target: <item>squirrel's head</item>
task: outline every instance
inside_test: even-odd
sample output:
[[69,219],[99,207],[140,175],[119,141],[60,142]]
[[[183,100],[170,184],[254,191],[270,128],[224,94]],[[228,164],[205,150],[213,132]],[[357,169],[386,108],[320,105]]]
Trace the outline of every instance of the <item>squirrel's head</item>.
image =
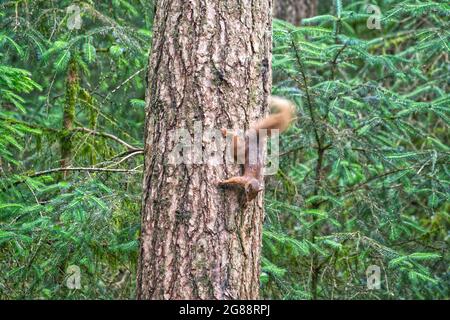
[[256,179],[252,179],[246,184],[245,189],[245,191],[247,199],[247,201],[250,201],[256,198],[259,192],[261,192],[263,189],[260,182]]

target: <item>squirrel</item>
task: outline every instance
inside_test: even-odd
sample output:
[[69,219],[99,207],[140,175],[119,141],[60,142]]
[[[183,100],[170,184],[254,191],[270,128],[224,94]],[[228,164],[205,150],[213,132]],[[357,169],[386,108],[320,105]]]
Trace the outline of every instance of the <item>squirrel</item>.
[[[280,133],[287,129],[294,118],[295,110],[294,104],[283,98],[272,96],[269,99],[269,105],[271,109],[277,110],[277,112],[260,121],[255,124],[245,133],[244,138],[234,134],[232,138],[232,149],[234,160],[240,159],[244,159],[244,171],[242,176],[233,177],[229,179],[220,182],[219,186],[237,186],[243,188],[245,191],[247,202],[254,200],[263,189],[263,176],[262,172],[263,164],[263,150],[259,148],[260,132],[261,128],[267,130],[267,135],[270,136],[273,130],[279,130]],[[222,133],[225,138],[228,134],[228,130],[222,128]],[[250,155],[250,152],[256,152],[256,155]],[[256,148],[254,147],[256,141]]]

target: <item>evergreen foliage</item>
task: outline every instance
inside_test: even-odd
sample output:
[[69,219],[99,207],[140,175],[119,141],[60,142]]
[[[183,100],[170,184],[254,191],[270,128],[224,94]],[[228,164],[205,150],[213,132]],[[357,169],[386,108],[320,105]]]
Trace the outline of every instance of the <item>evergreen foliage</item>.
[[[273,92],[295,101],[298,107],[296,124],[282,137],[281,166],[277,175],[267,179],[261,283],[262,297],[270,299],[448,299],[450,286],[448,245],[450,173],[449,19],[450,7],[446,1],[379,1],[381,29],[369,29],[366,21],[374,16],[366,9],[367,1],[336,1],[321,1],[321,15],[307,19],[298,27],[279,20],[274,21]],[[13,1],[0,3],[0,229],[0,298],[93,299],[134,298],[139,226],[145,93],[145,71],[152,34],[153,7],[150,1],[135,0],[93,1]],[[67,270],[72,264],[81,267],[82,288],[76,291],[66,287]],[[381,267],[381,290],[368,290],[366,271],[371,264]],[[70,27],[73,12],[66,9],[75,3],[80,9],[82,25],[79,29]],[[70,159],[63,168],[64,158]]]
[[[279,20],[274,23],[274,54],[275,92],[294,99],[299,107],[296,126],[284,140],[285,150],[283,166],[267,194],[268,223],[265,228],[263,269],[265,273],[263,290],[267,298],[385,299],[390,298],[419,299],[448,298],[449,280],[448,276],[449,168],[449,105],[448,81],[449,7],[447,3],[414,1],[386,2],[382,7],[381,30],[368,30],[366,22],[370,15],[365,12],[365,2],[346,3],[335,0],[333,13],[303,20],[303,26],[295,27]],[[378,264],[382,273],[381,290],[367,290],[366,268]]]

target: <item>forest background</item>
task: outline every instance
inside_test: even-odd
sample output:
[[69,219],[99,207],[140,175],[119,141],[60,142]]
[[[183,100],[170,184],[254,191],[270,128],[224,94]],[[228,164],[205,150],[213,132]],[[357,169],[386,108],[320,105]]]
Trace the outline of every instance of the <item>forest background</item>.
[[[448,299],[450,283],[448,243],[450,166],[449,27],[450,5],[445,1],[337,1],[321,1],[314,17],[303,18],[299,26],[277,18],[273,24],[273,93],[290,99],[297,104],[298,119],[281,140],[281,167],[276,175],[267,179],[261,282],[261,297],[269,299]],[[145,109],[146,68],[152,39],[153,3],[144,0],[82,1],[16,1],[0,2],[0,299],[134,299],[142,190],[143,140]],[[370,266],[379,267],[382,287],[369,291],[366,272]],[[72,290],[65,285],[73,266],[79,269],[82,283],[80,290]]]

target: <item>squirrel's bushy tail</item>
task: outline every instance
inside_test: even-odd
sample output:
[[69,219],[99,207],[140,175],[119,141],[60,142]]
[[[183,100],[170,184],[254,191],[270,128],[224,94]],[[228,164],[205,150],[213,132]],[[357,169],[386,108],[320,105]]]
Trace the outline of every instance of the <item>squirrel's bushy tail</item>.
[[269,105],[271,109],[275,109],[277,112],[262,120],[257,123],[253,128],[257,130],[261,129],[265,129],[269,130],[268,134],[273,129],[277,129],[281,132],[287,129],[294,118],[295,110],[295,105],[290,101],[281,97],[271,96],[269,99]]

